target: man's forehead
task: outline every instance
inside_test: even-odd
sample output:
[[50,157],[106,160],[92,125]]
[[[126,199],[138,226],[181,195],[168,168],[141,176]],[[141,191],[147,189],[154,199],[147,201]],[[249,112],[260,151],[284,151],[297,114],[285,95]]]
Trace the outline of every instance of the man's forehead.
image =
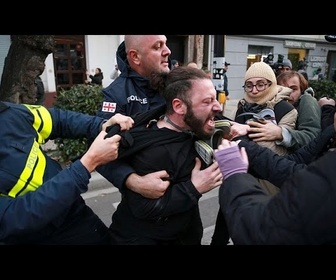
[[151,44],[154,44],[160,42],[166,42],[167,40],[166,36],[164,35],[149,35],[146,39],[147,42]]
[[211,94],[212,93],[216,94],[216,91],[211,80],[212,79],[205,78],[207,79],[200,79],[192,80],[192,86],[191,90],[192,92],[194,91],[200,95],[201,96],[207,93]]

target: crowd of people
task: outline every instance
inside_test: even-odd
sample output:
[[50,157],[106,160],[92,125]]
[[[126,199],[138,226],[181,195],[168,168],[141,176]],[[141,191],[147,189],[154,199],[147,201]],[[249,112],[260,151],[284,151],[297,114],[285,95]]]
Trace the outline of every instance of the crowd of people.
[[[103,100],[95,116],[41,106],[0,102],[0,114],[3,118],[1,133],[3,139],[0,176],[2,180],[0,202],[0,243],[6,244],[121,245],[201,245],[203,227],[198,203],[203,194],[217,188],[219,195],[219,209],[211,245],[227,245],[231,239],[234,245],[289,245],[334,244],[336,240],[336,224],[333,218],[336,211],[334,200],[336,192],[335,173],[336,152],[333,148],[336,129],[335,101],[327,98],[316,101],[313,90],[304,75],[292,69],[291,61],[285,59],[277,72],[265,62],[255,62],[246,70],[243,88],[245,94],[238,104],[235,116],[232,120],[224,115],[212,82],[208,74],[193,62],[184,66],[171,59],[166,35],[125,35],[125,39],[118,47],[116,57],[118,74],[107,88],[102,88]],[[90,175],[95,169],[121,192],[121,201],[112,216],[111,224],[108,228],[85,203],[80,194],[87,191]],[[83,156],[64,169],[41,150],[42,143],[58,137],[76,138],[87,137],[91,144]],[[223,131],[218,148],[210,143],[218,121],[226,121],[229,125],[229,133]],[[209,165],[201,155],[197,145],[198,141],[204,141],[210,148],[204,151],[214,158]],[[97,67],[94,76],[90,75],[91,82],[101,83],[104,75]]]

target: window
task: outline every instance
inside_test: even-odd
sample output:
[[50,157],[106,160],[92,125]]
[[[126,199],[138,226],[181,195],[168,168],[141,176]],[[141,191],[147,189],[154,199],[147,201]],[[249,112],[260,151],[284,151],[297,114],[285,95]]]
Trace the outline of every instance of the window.
[[[263,59],[267,57],[269,53],[273,53],[273,47],[265,46],[258,46],[250,45],[249,44],[248,49],[247,66],[246,71],[253,63],[263,61]],[[276,59],[275,57],[274,59]],[[275,62],[274,60],[273,62]]]
[[55,35],[56,45],[53,57],[54,57],[54,66],[56,85],[57,91],[61,88],[68,89],[77,84],[84,84],[86,77],[86,65],[85,56],[84,35]]

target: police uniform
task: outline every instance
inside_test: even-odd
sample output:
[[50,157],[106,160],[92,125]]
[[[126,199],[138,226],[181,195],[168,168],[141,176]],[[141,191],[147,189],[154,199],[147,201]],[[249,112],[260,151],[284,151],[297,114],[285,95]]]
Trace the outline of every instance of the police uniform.
[[100,130],[103,119],[70,111],[65,111],[53,108],[47,109],[39,105],[28,105],[0,102],[0,141],[0,242],[7,244],[77,244],[81,245],[90,244],[108,244],[109,240],[107,228],[98,217],[85,203],[80,194],[88,190],[90,174],[79,160],[75,162],[63,170],[59,163],[46,155],[40,146],[50,139],[54,139],[58,137],[71,138],[87,137],[92,138],[96,136]]

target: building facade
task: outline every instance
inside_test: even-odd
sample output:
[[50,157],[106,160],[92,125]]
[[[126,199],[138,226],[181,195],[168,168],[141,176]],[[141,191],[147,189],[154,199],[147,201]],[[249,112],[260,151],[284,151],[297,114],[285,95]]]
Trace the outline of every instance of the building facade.
[[271,52],[274,56],[275,63],[279,54],[291,60],[294,70],[297,70],[298,61],[305,59],[308,64],[307,70],[308,78],[312,78],[315,70],[320,67],[326,79],[331,80],[333,75],[336,70],[336,43],[331,43],[325,40],[325,35],[256,35],[240,36],[227,35],[225,39],[225,60],[230,63],[229,69],[227,73],[229,80],[230,97],[233,99],[240,99],[244,94],[242,87],[244,80],[244,76],[246,71],[251,64],[256,61],[262,61]]
[[[330,80],[336,70],[336,43],[327,42],[323,35],[189,35],[167,35],[167,44],[172,52],[171,58],[179,60],[182,65],[190,61],[196,62],[200,68],[209,69],[213,74],[213,82],[219,90],[222,84],[220,72],[226,60],[230,65],[227,74],[231,99],[240,99],[244,94],[242,87],[246,70],[254,62],[263,60],[269,53],[273,53],[275,62],[280,54],[292,61],[295,71],[299,60],[305,59],[308,63],[307,73],[310,79],[313,75],[314,70],[320,67],[326,78]],[[55,99],[54,98],[60,88],[66,88],[76,84],[83,83],[86,78],[86,70],[93,74],[96,67],[101,68],[104,75],[103,87],[108,86],[112,81],[110,77],[116,63],[116,52],[119,45],[124,40],[124,35],[55,35],[57,46],[55,52],[47,57],[45,70],[41,76],[46,92],[45,106],[51,107]],[[10,46],[10,35],[0,35],[0,74],[2,75],[4,61]]]

